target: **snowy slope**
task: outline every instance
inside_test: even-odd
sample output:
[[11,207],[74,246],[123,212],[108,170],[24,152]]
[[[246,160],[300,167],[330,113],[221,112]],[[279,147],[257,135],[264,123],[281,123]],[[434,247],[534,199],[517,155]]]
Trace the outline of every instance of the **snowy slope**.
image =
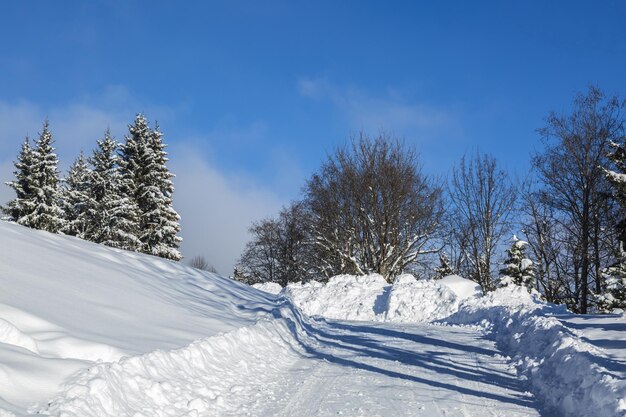
[[0,222],[0,366],[0,407],[21,410],[34,402],[47,400],[58,391],[60,383],[69,375],[98,361],[116,361],[122,357],[140,354],[160,349],[179,348],[201,338],[255,323],[259,317],[265,316],[275,306],[271,296],[236,282],[155,257],[112,249],[73,238],[33,230],[5,222]]

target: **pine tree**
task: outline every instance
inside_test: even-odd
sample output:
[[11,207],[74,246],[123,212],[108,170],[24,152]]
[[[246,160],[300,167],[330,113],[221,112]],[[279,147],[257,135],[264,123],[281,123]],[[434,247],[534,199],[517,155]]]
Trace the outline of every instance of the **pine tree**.
[[168,169],[166,165],[168,159],[161,133],[157,124],[151,134],[149,145],[153,155],[153,168],[151,172],[153,181],[154,192],[149,194],[152,200],[148,205],[150,209],[143,217],[145,226],[144,233],[140,238],[146,244],[148,253],[174,260],[180,260],[182,256],[178,250],[182,238],[178,236],[180,229],[179,221],[180,217],[173,207],[173,197],[174,188],[172,180],[174,176]]
[[101,243],[111,247],[128,250],[135,250],[141,245],[137,236],[138,232],[138,209],[133,199],[124,192],[123,182],[119,167],[119,157],[117,153],[119,146],[107,129],[104,139],[96,141],[98,146],[89,160],[93,167],[89,178],[90,188],[90,199],[89,216],[92,220],[93,226],[86,237],[87,239],[97,243]]
[[454,275],[455,273],[451,266],[450,261],[447,255],[442,251],[439,256],[440,262],[440,266],[435,269],[435,274],[434,279],[440,279],[447,276]]
[[530,289],[534,287],[534,264],[525,254],[528,243],[519,239],[515,236],[513,236],[511,247],[507,251],[507,258],[504,262],[504,268],[500,269],[501,279],[501,285],[505,286],[511,283],[520,286],[524,286]]
[[616,309],[626,310],[626,252],[622,252],[619,261],[614,265],[608,268],[604,271],[605,285],[605,290],[603,293],[596,296],[597,307],[599,311],[609,313]]
[[64,225],[63,212],[59,206],[59,185],[58,160],[52,145],[53,140],[48,121],[45,121],[39,138],[35,143],[34,149],[29,147],[28,140],[24,143],[18,160],[15,164],[16,168],[16,181],[8,183],[17,193],[16,199],[9,203],[8,211],[11,218],[18,223],[32,228],[44,230],[55,233],[59,231]]
[[33,170],[33,150],[30,145],[30,139],[27,137],[24,142],[17,160],[13,163],[16,169],[14,172],[15,180],[5,183],[15,191],[16,197],[6,205],[8,206],[2,210],[8,215],[9,220],[22,224],[26,215],[34,211],[35,203],[35,188]]
[[[600,311],[609,312],[616,308],[626,309],[626,218],[624,218],[616,225],[619,242],[619,247],[620,257],[615,264],[605,269],[603,276],[605,280],[604,285],[604,292],[596,296],[597,307]],[[626,209],[626,139],[623,143],[609,142],[612,150],[608,155],[609,160],[613,163],[615,170],[603,169],[606,177],[613,187],[613,195],[623,210]]]
[[36,186],[36,203],[35,210],[25,217],[30,227],[55,233],[59,231],[63,226],[63,212],[59,206],[59,182],[58,159],[52,146],[53,138],[49,128],[49,123],[46,119],[44,123],[42,132],[35,144],[36,145],[33,153],[33,173]]
[[172,194],[174,190],[171,180],[173,176],[166,167],[167,158],[161,134],[158,128],[152,131],[143,115],[138,114],[133,125],[129,125],[129,134],[121,148],[121,156],[122,188],[136,203],[138,210],[138,237],[141,243],[139,250],[142,252],[174,260],[181,260],[181,255],[178,248],[181,238],[176,235],[180,230],[178,223],[179,217],[172,205]]
[[[603,169],[606,177],[613,187],[614,190],[613,195],[623,209],[626,209],[626,143],[609,142],[612,150],[607,156],[617,170]],[[626,217],[618,223],[617,228],[618,236],[620,240],[620,251],[626,251]]]
[[89,180],[91,173],[86,160],[82,152],[70,168],[67,176],[63,181],[63,186],[61,190],[61,198],[60,205],[64,212],[64,224],[60,232],[65,234],[79,237],[85,239],[88,234],[88,230],[93,224],[89,215],[89,208],[94,205],[91,201],[90,184]]

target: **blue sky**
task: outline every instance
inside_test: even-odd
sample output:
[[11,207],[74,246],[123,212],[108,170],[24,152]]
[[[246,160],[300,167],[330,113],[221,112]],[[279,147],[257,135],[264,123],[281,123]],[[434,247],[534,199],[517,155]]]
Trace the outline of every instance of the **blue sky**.
[[[171,166],[178,176],[175,203],[183,218],[184,254],[205,256],[226,274],[245,243],[249,221],[272,213],[294,196],[330,150],[361,129],[374,134],[384,128],[420,148],[427,173],[444,176],[463,153],[477,148],[495,155],[505,165],[522,176],[528,171],[529,152],[541,146],[536,130],[550,110],[566,111],[574,94],[593,82],[607,92],[626,96],[626,3],[617,1],[503,2],[264,1],[162,2],[114,1],[70,2],[33,1],[5,4],[0,15],[0,180],[10,180],[12,162],[26,133],[36,137],[43,118],[49,117],[60,156],[65,167],[81,148],[88,152],[108,125],[120,140],[135,112],[145,112],[150,120],[158,119],[170,148]],[[4,186],[0,196],[4,202],[12,195]]]

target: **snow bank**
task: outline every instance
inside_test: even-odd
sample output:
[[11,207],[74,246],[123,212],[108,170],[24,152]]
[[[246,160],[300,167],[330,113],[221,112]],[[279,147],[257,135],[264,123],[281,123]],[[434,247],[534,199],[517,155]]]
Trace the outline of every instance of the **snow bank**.
[[573,417],[609,417],[626,416],[626,381],[605,367],[607,362],[604,353],[582,339],[552,315],[565,313],[565,307],[546,304],[540,300],[537,294],[529,294],[526,289],[518,286],[507,286],[480,298],[468,299],[460,305],[458,312],[444,320],[449,324],[482,325],[502,350],[513,358],[520,373],[528,379],[534,393],[550,408],[561,414]]
[[126,356],[139,355],[159,349],[176,349],[202,338],[253,324],[263,317],[270,315],[276,304],[274,297],[231,280],[156,257],[113,249],[77,239],[29,229],[12,223],[0,222],[0,390],[0,407],[21,415],[34,402],[45,401],[57,393],[63,381],[70,375],[99,361],[112,362]]
[[378,273],[364,276],[340,275],[332,278],[325,284],[314,282],[289,284],[283,291],[305,314],[312,316],[321,316],[329,319],[404,322],[427,322],[444,318],[457,311],[460,300],[480,295],[475,283],[457,276],[453,276],[440,280],[417,280],[411,275],[407,274],[397,277],[391,286]]
[[[124,415],[136,417],[169,416],[200,416],[250,415],[266,403],[277,400],[273,398],[277,373],[286,371],[304,352],[298,341],[299,337],[306,338],[300,316],[284,302],[283,306],[274,310],[273,319],[261,319],[257,324],[194,342],[184,348],[168,351],[156,351],[144,355],[126,358],[114,363],[100,364],[83,370],[70,379],[62,394],[42,406],[31,407],[30,412],[68,417],[82,417],[86,416],[113,417]],[[240,400],[255,398],[252,403]]]
[[380,318],[386,321],[401,322],[427,322],[447,317],[458,309],[458,297],[446,286],[441,285],[435,281],[419,281],[409,274],[397,277],[390,289],[385,313]]
[[365,276],[341,275],[333,277],[325,284],[314,281],[290,284],[284,289],[284,294],[290,297],[299,308],[309,316],[321,316],[332,319],[355,320],[365,320],[370,321],[375,320],[377,313],[383,311],[384,300],[381,299],[388,284],[384,278],[376,273]]
[[461,277],[457,275],[452,275],[441,278],[437,281],[440,285],[444,285],[449,289],[454,292],[459,300],[463,300],[469,298],[475,297],[479,297],[483,294],[480,286],[475,282]]
[[261,291],[276,295],[280,293],[281,292],[283,288],[280,284],[272,282],[265,282],[263,283],[257,283],[252,285],[252,287]]

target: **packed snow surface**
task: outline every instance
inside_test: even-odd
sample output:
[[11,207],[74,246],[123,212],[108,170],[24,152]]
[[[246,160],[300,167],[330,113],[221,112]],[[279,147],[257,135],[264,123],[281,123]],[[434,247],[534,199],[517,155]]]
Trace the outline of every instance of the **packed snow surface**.
[[150,417],[169,416],[421,416],[426,417],[455,416],[626,416],[624,321],[622,316],[581,317],[544,303],[524,289],[510,286],[482,297],[474,284],[455,276],[436,281],[419,281],[409,275],[399,276],[391,286],[377,274],[362,277],[338,276],[326,284],[314,283],[291,285],[278,294],[276,285],[256,289],[176,263],[0,222],[0,417],[34,413],[65,417],[108,416]]

